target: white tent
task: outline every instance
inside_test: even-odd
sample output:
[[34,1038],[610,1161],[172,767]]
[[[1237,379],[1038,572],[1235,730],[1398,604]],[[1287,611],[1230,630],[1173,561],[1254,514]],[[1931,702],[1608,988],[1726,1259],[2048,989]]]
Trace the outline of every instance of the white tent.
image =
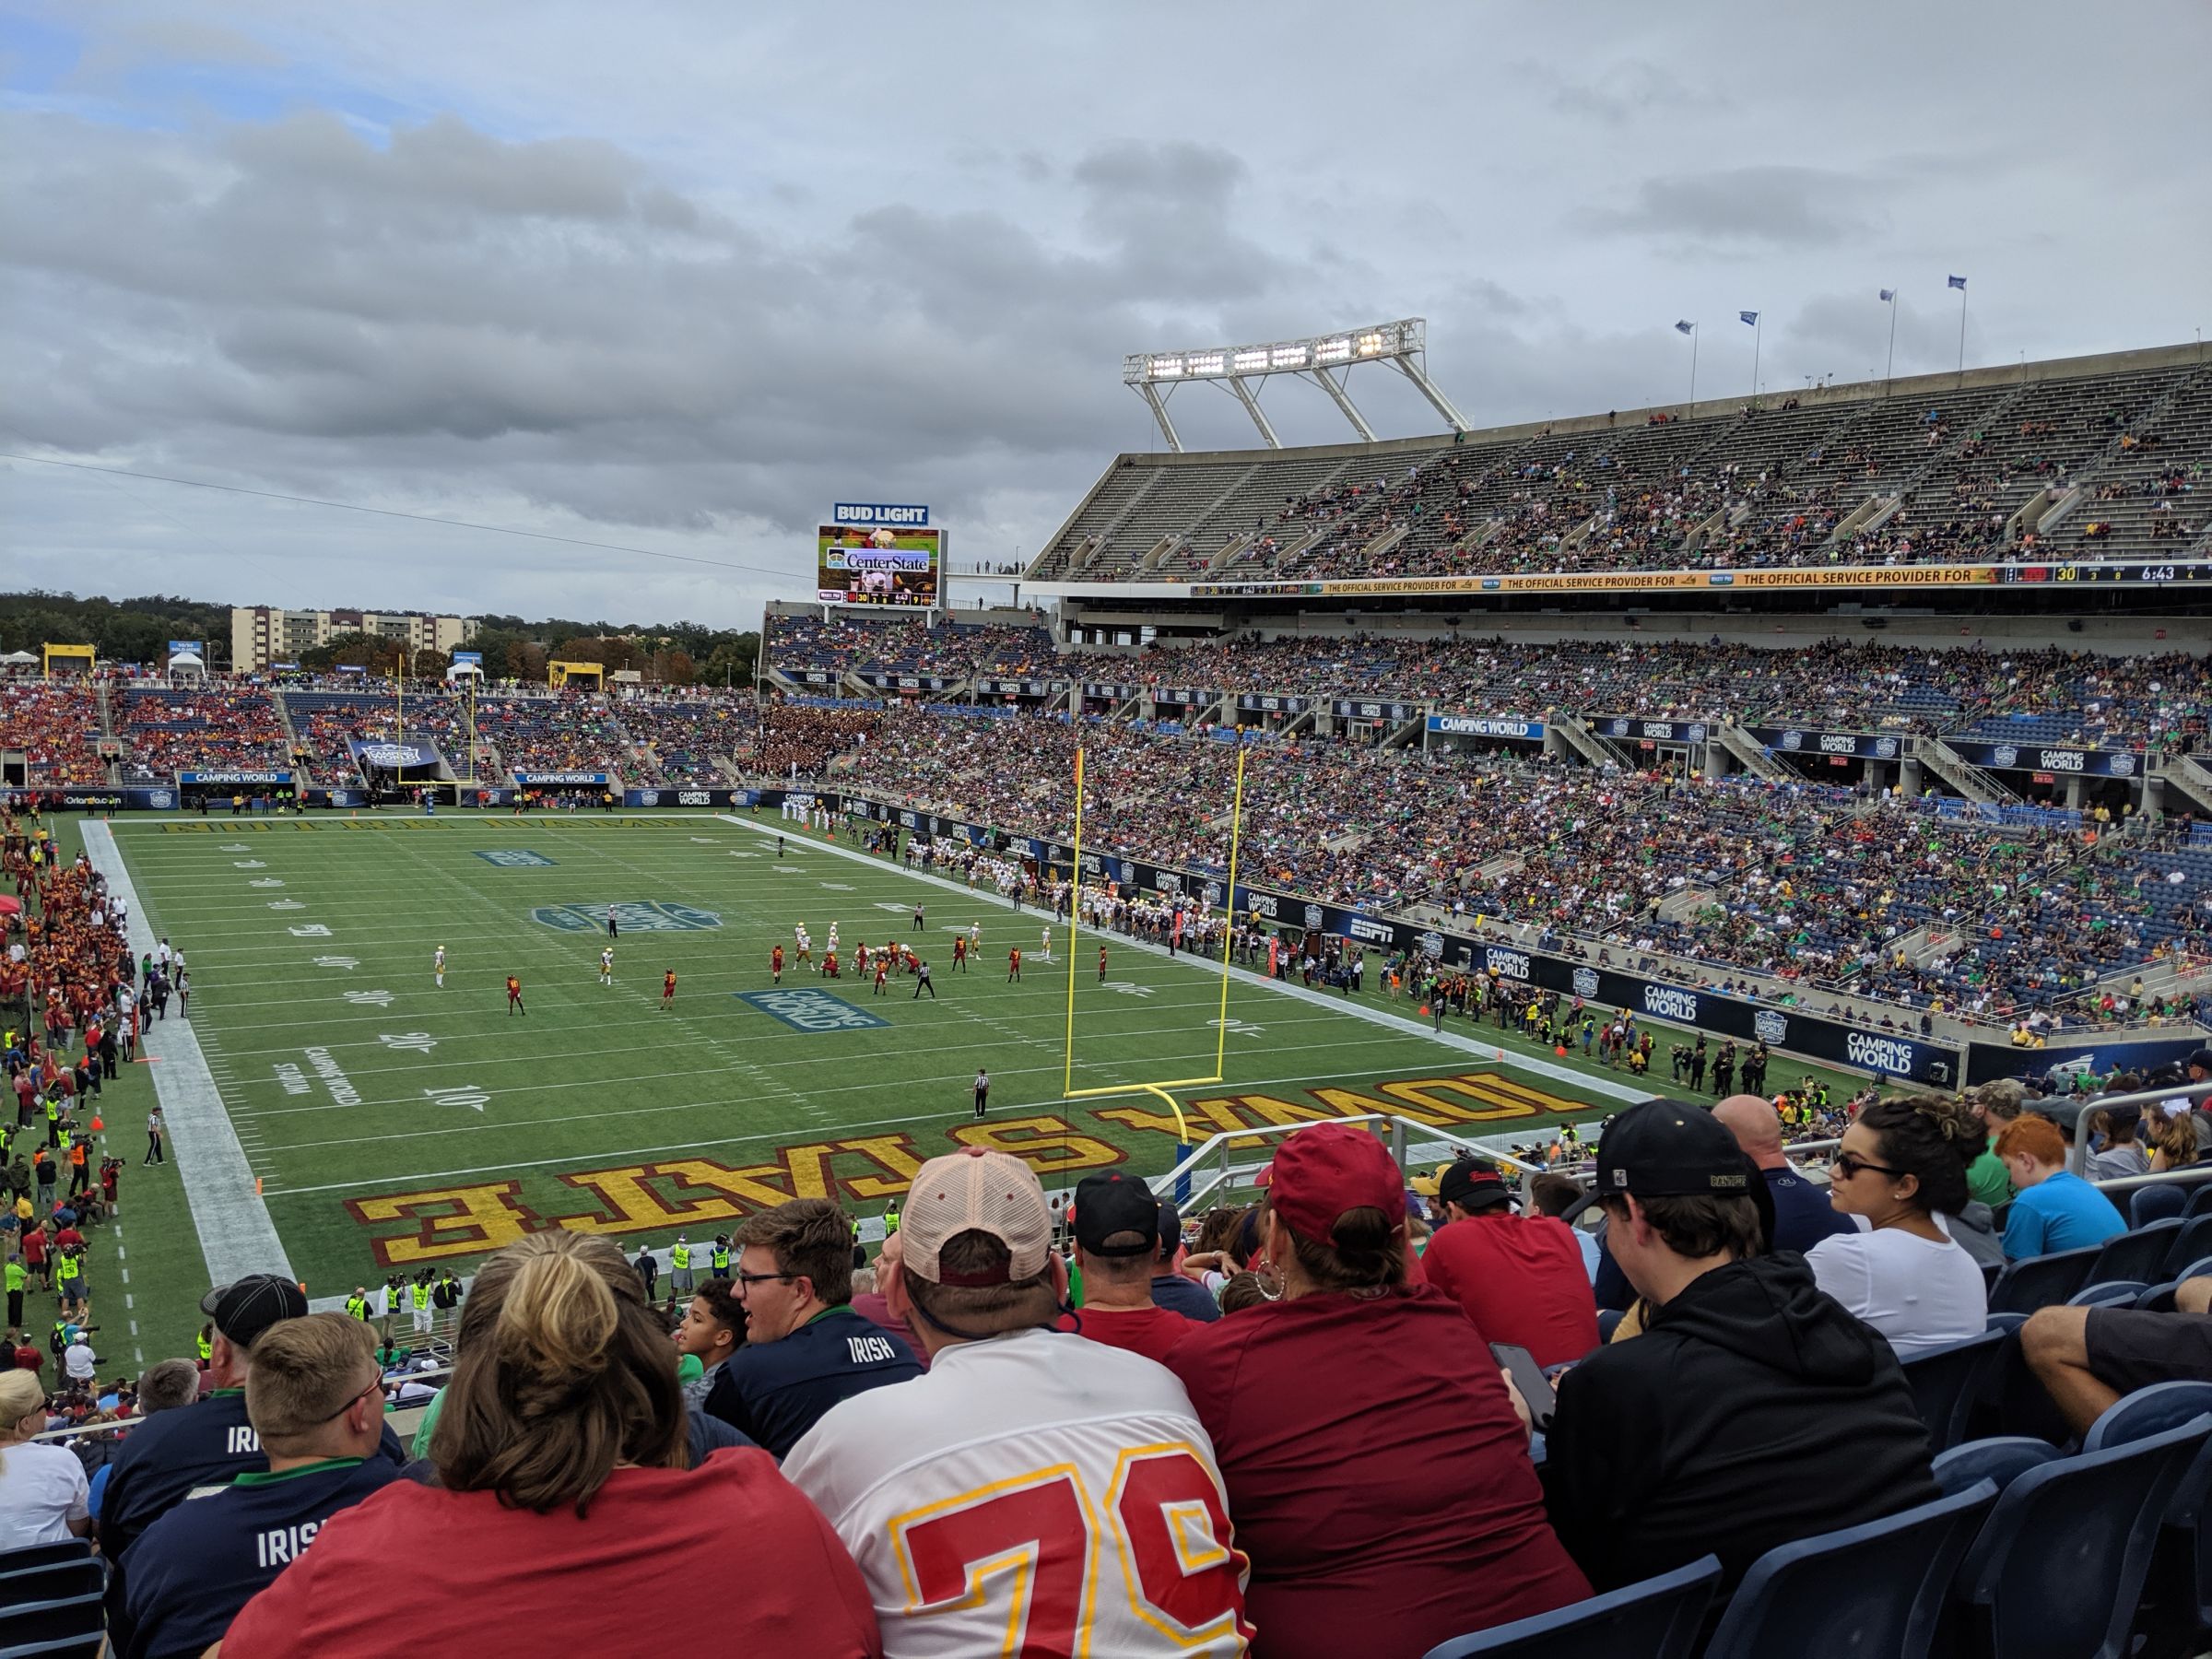
[[168,658],[168,674],[173,679],[189,678],[206,679],[206,671],[204,662],[198,654],[187,652]]
[[479,678],[483,677],[483,671],[477,664],[460,663],[451,666],[446,670],[445,678],[452,680],[465,677]]

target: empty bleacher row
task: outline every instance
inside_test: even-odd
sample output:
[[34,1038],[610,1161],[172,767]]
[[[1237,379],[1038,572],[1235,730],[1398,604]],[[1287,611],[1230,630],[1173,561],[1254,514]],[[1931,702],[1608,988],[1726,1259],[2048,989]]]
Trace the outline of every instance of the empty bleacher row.
[[2018,378],[1982,374],[1966,386],[1843,389],[1724,414],[1595,418],[1535,429],[1320,451],[1122,456],[1030,566],[1030,582],[1160,581],[1210,574],[1239,579],[1322,579],[1845,564],[1895,565],[2016,558],[2173,557],[2212,524],[2204,491],[2212,480],[2212,370],[2193,357],[2140,352],[2153,363],[2085,373],[2064,363],[2025,367]]

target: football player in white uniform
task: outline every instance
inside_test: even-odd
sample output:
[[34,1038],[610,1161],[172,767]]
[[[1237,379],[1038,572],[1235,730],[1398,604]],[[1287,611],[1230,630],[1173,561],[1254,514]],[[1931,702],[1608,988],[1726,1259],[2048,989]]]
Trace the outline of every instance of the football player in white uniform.
[[433,964],[436,984],[442,988],[446,967],[446,951],[444,946],[441,945],[435,948]]
[[933,1358],[925,1375],[834,1406],[788,1453],[782,1471],[830,1520],[867,1580],[890,1659],[950,1659],[1012,1652],[1140,1659],[1246,1653],[1253,1632],[1244,1614],[1249,1563],[1236,1547],[1214,1450],[1179,1381],[1150,1359],[1054,1330],[1065,1288],[1065,1265],[1052,1253],[1053,1217],[1034,1172],[1012,1155],[971,1147],[924,1165],[877,1265],[880,1288]]

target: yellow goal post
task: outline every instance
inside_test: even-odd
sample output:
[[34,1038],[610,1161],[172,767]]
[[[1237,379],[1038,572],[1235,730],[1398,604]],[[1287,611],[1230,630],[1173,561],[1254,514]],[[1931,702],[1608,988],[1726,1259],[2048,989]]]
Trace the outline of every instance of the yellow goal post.
[[1075,804],[1068,946],[1063,1099],[1070,1100],[1149,1093],[1165,1102],[1176,1120],[1179,1141],[1187,1146],[1190,1138],[1184,1115],[1171,1090],[1217,1085],[1224,1080],[1230,983],[1229,946],[1236,917],[1235,899],[1240,850],[1246,749],[1240,740],[1235,772],[1227,887],[1224,900],[1224,946],[1217,1029],[1217,1063],[1212,1076],[1124,1083],[1078,1088],[1074,1086],[1077,973],[1084,879],[1083,854],[1085,751],[1079,747],[1075,759]]

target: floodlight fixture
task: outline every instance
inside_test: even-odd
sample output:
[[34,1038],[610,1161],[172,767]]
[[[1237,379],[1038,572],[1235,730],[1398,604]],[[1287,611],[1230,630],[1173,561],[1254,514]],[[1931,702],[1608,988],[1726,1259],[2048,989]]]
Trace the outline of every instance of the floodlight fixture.
[[1426,320],[1412,318],[1298,339],[1244,346],[1126,355],[1123,380],[1147,402],[1171,450],[1180,453],[1184,449],[1169,416],[1165,400],[1177,385],[1194,381],[1219,383],[1243,406],[1268,448],[1283,447],[1260,406],[1253,382],[1279,373],[1313,381],[1330,395],[1361,441],[1374,442],[1377,436],[1349,398],[1344,379],[1350,367],[1368,362],[1388,362],[1405,374],[1456,433],[1470,430],[1466,420],[1426,372]]

